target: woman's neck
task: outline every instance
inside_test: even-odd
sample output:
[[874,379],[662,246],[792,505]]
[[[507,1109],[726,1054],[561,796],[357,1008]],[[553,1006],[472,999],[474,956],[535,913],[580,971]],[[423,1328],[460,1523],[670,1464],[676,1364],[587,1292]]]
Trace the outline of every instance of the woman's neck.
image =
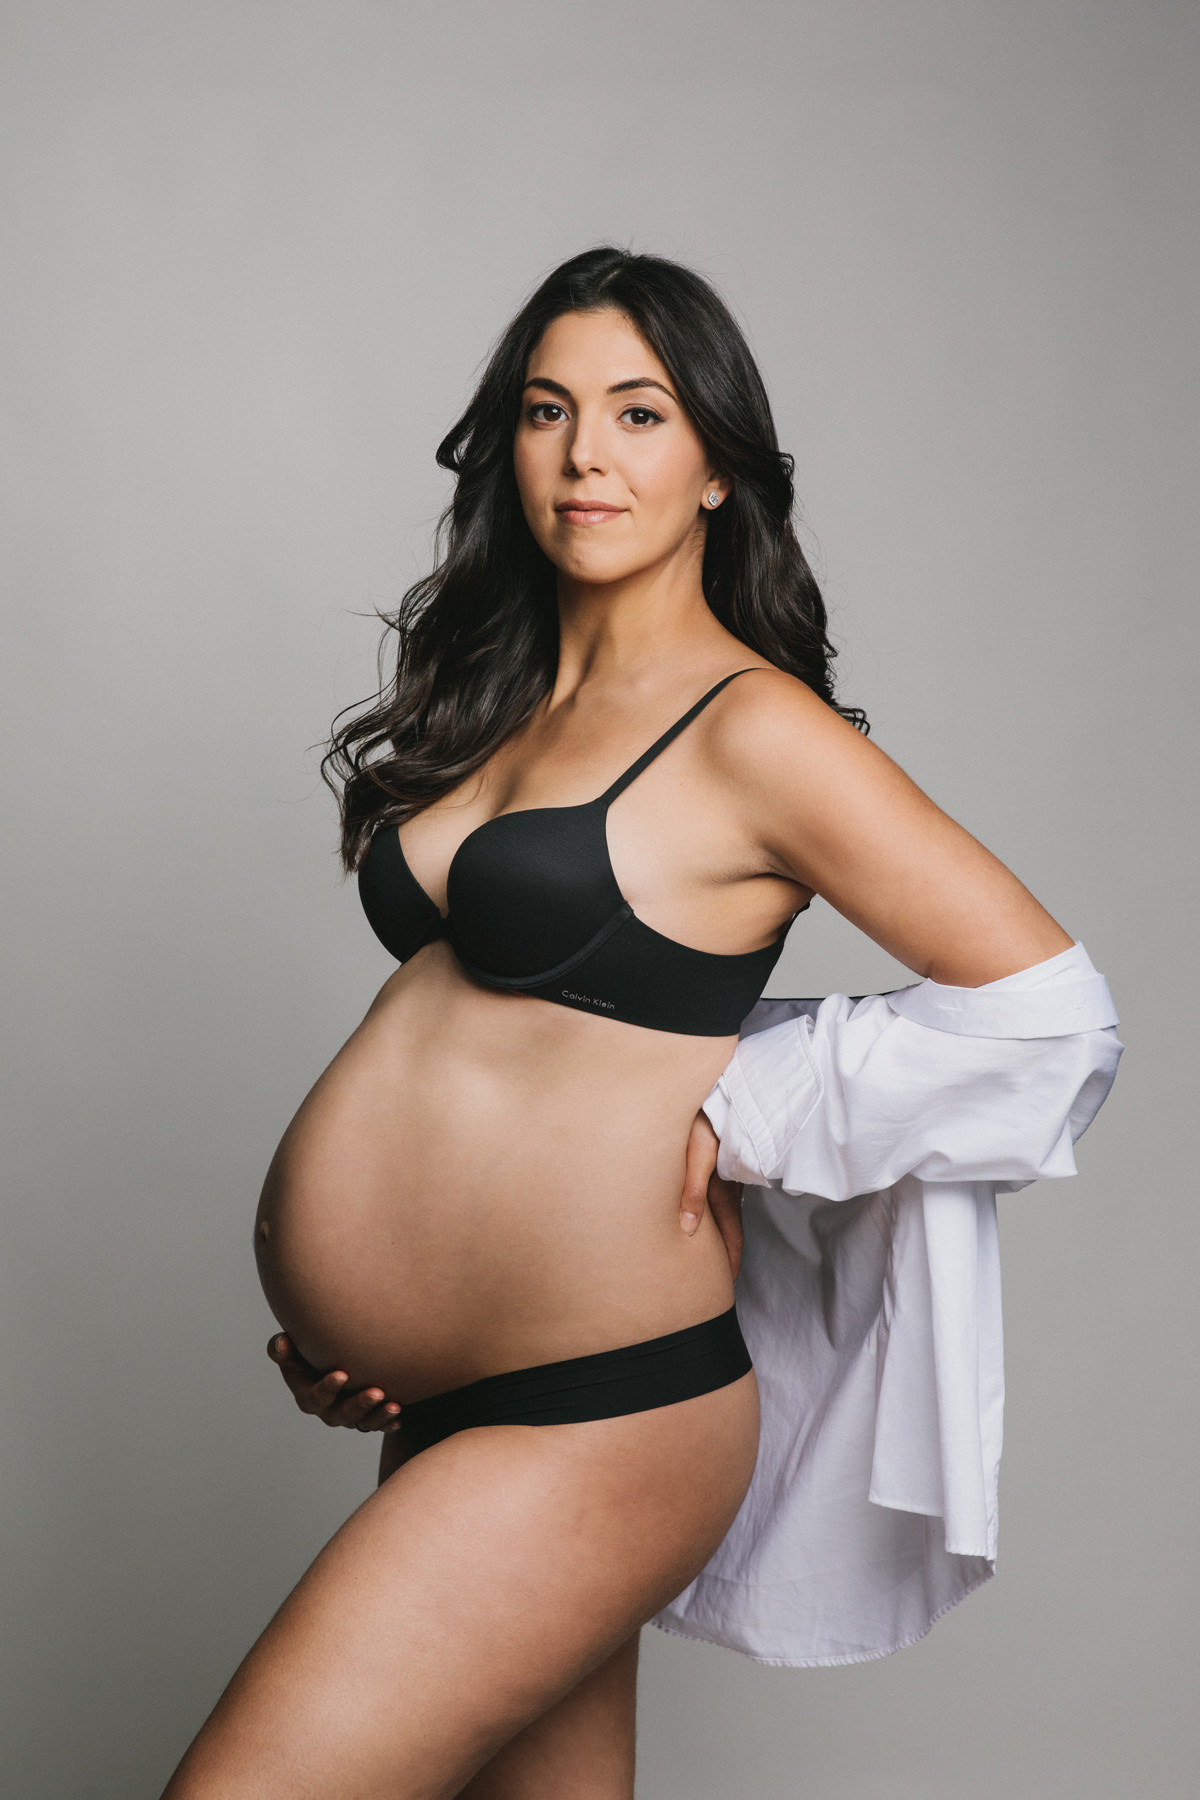
[[674,686],[690,666],[707,666],[735,641],[709,610],[696,572],[691,580],[667,579],[669,570],[601,586],[567,582],[559,578],[559,660],[551,707],[571,698],[581,687],[619,685],[657,689],[668,683]]

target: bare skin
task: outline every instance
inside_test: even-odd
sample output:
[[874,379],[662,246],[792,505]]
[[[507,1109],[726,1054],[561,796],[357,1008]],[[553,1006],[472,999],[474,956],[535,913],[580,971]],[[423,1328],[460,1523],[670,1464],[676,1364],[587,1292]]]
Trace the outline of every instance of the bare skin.
[[[376,1386],[353,1388],[347,1370],[321,1371],[305,1360],[284,1332],[269,1339],[266,1353],[278,1367],[300,1410],[330,1426],[369,1432],[397,1433],[401,1428],[401,1407]],[[719,1141],[706,1115],[701,1111],[692,1123],[685,1152],[685,1174],[680,1200],[679,1224],[686,1236],[694,1236],[707,1210],[720,1233],[734,1283],[740,1270],[744,1240],[741,1185],[722,1179],[715,1171]],[[381,1466],[381,1481],[393,1470],[386,1448]]]
[[[616,880],[637,916],[660,932],[709,952],[749,951],[766,944],[816,891],[919,974],[975,986],[1055,954],[1072,941],[1006,869],[806,688],[730,637],[706,606],[700,582],[706,515],[729,491],[656,358],[623,316],[607,310],[556,319],[533,354],[513,459],[526,520],[559,575],[560,659],[553,693],[478,775],[403,825],[401,839],[412,873],[444,912],[446,868],[466,834],[499,812],[591,800],[704,691],[730,671],[750,668],[612,806],[607,833]],[[330,1421],[384,1429],[403,1418],[387,1409],[490,1373],[648,1339],[723,1311],[732,1300],[730,1196],[708,1188],[713,1144],[698,1109],[734,1042],[651,1031],[476,985],[438,941],[400,967],[290,1124],[268,1175],[255,1233],[263,1284],[287,1343],[274,1351],[301,1405]],[[591,1424],[470,1430],[405,1461],[401,1431],[385,1437],[382,1485],[333,1539],[250,1653],[166,1791],[171,1800],[628,1800],[632,1793],[632,1639],[638,1627],[697,1573],[728,1528],[753,1473],[758,1399],[750,1377],[681,1405]]]

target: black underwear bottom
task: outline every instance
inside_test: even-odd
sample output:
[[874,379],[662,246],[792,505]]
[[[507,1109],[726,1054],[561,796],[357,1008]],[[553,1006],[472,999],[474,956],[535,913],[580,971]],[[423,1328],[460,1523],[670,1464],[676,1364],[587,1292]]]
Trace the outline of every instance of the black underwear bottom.
[[606,1419],[658,1408],[708,1393],[736,1381],[751,1370],[752,1363],[739,1326],[735,1308],[694,1326],[629,1346],[499,1374],[402,1406],[402,1436],[408,1449],[421,1451],[466,1428],[497,1424],[548,1425]]

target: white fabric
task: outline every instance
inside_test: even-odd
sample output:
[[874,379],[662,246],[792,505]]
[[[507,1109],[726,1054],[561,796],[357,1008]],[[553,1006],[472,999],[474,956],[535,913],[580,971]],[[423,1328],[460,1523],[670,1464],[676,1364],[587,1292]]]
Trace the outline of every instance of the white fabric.
[[663,1628],[737,1649],[761,1661],[802,1666],[863,1661],[913,1643],[952,1604],[994,1574],[1003,1399],[1003,1363],[995,1194],[1075,1172],[1073,1146],[1109,1091],[1122,1049],[1108,987],[1079,946],[978,990],[923,981],[892,995],[760,1002],[704,1108],[720,1137],[719,1173],[745,1184],[746,1249],[736,1302],[763,1396],[763,1430],[755,1479],[733,1526],[706,1570],[654,1621]]

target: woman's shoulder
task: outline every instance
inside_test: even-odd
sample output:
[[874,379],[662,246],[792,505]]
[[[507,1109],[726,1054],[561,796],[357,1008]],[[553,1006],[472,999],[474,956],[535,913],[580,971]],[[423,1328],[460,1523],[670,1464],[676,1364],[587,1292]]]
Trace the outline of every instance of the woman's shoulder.
[[928,806],[929,802],[890,758],[800,678],[765,663],[728,686],[705,739],[704,751],[713,784],[730,796],[748,827],[768,836],[778,828],[793,832],[823,823],[833,829],[841,821],[881,807],[891,813],[900,802]]
[[713,754],[732,767],[752,767],[808,756],[816,746],[844,744],[852,753],[851,740],[860,745],[866,743],[862,735],[803,680],[765,661],[745,664],[746,674],[730,684],[714,714],[709,735]]

